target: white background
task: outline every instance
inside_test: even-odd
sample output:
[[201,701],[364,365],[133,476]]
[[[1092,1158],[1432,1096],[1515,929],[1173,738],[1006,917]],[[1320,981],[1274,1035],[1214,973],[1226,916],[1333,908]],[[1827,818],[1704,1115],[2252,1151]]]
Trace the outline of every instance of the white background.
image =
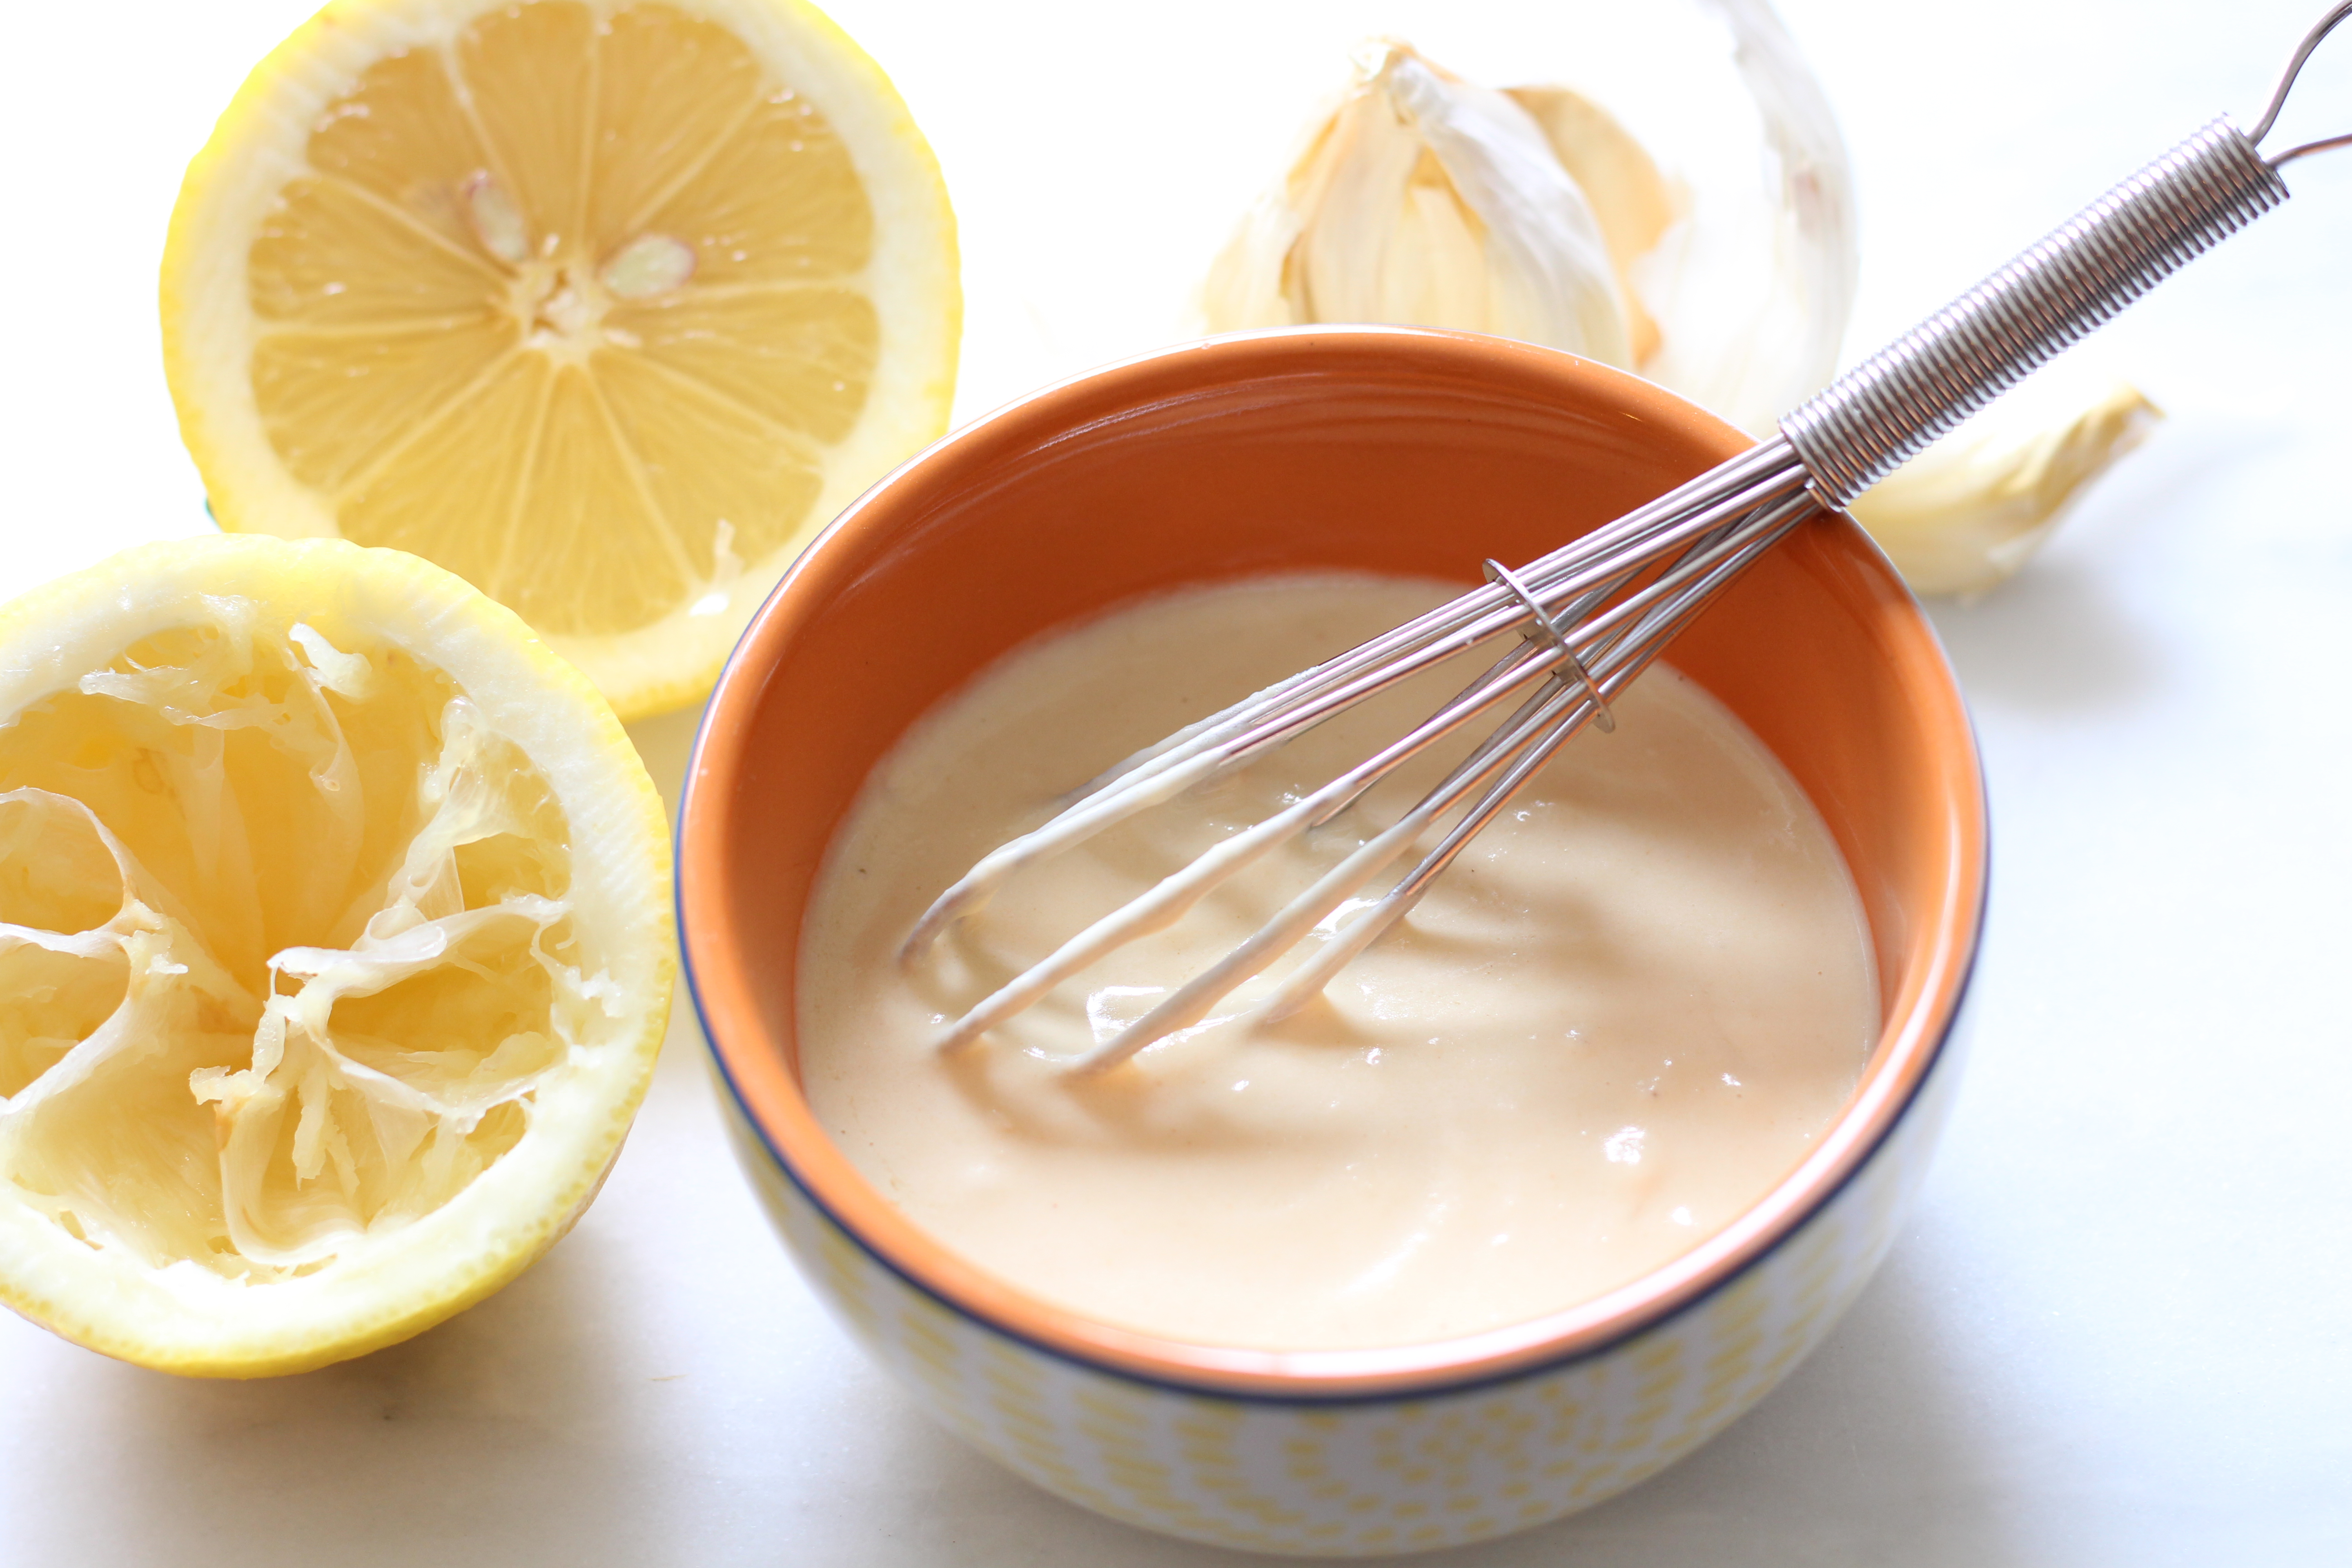
[[[1995,875],[1974,1058],[1940,1163],[1885,1273],[1821,1352],[1734,1430],[1666,1476],[1570,1521],[1453,1557],[1470,1564],[2340,1564],[2352,1560],[2352,1035],[2345,1004],[2352,875],[2352,153],[2294,167],[2296,200],[2163,288],[2087,351],[2130,373],[2173,415],[2023,578],[1974,605],[1934,609],[1979,722],[1995,810]],[[323,1373],[254,1384],[184,1382],[113,1363],[0,1319],[0,1563],[14,1568],[167,1563],[1211,1564],[1235,1559],[1128,1531],[1035,1492],[929,1426],[818,1310],[763,1226],[723,1148],[692,1022],[681,1016],[635,1135],[595,1210],[548,1259],[501,1296],[412,1342]],[[1378,0],[1192,0],[1171,6],[840,0],[832,12],[892,73],[940,153],[962,219],[971,316],[961,414],[1175,332],[1190,284],[1359,36],[1419,19]],[[4,58],[0,591],[205,523],[158,367],[154,271],[179,174],[248,66],[306,14],[306,0],[11,6]],[[1839,111],[1860,173],[1865,284],[1849,353],[1867,351],[2218,110],[2249,122],[2319,0],[1783,1]],[[1476,74],[1547,75],[1534,44],[1557,7],[1458,0],[1441,23]],[[2287,131],[2352,131],[2352,36],[2322,51]],[[648,764],[673,788],[691,715],[638,727]]]

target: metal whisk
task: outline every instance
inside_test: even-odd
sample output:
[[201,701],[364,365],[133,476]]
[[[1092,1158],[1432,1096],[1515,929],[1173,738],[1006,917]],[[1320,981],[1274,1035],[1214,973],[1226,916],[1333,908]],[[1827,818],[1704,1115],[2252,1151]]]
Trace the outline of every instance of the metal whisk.
[[1111,950],[1171,922],[1244,867],[1343,811],[1399,765],[1503,703],[1509,712],[1409,811],[1316,880],[1241,944],[1071,1066],[1098,1071],[1205,1017],[1216,1003],[1277,960],[1452,811],[1462,814],[1414,867],[1291,973],[1259,1010],[1269,1020],[1294,1011],[1397,921],[1559,749],[1589,723],[1613,728],[1610,703],[1719,592],[1786,533],[1824,510],[1841,507],[2201,252],[2288,197],[2278,170],[2298,157],[2352,143],[2352,134],[2305,143],[2267,158],[2260,150],[2309,53],[2352,9],[2341,0],[2302,39],[2252,132],[2218,119],[2126,180],[1995,273],[1780,420],[1777,436],[1659,499],[1516,571],[1486,562],[1487,584],[1173,735],[1096,780],[1050,822],[987,855],[928,910],[901,950],[909,963],[1013,874],[1213,776],[1242,766],[1346,709],[1460,653],[1516,635],[1519,644],[1420,726],[1283,811],[1231,837],[1087,929],[975,1005],[938,1039],[942,1051],[965,1047]]

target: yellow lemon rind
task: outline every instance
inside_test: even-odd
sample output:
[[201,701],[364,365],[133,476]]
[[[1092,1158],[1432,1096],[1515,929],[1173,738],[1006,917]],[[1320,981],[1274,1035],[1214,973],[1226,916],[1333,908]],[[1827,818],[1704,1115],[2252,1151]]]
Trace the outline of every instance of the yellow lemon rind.
[[140,547],[0,605],[0,723],[110,659],[146,633],[200,618],[204,595],[239,594],[292,607],[307,621],[358,618],[447,674],[543,773],[567,816],[583,932],[619,964],[618,986],[640,1009],[601,1042],[578,1047],[538,1086],[531,1131],[446,1205],[313,1275],[255,1286],[191,1271],[172,1285],[75,1239],[46,1216],[8,1201],[0,1184],[0,1304],[77,1343],[141,1366],[188,1375],[242,1378],[302,1372],[394,1343],[444,1321],[510,1282],[575,1224],[608,1173],[649,1082],[667,1018],[676,966],[667,827],[661,802],[612,709],[580,673],[551,653],[515,616],[450,574],[416,557],[331,540],[209,536]]

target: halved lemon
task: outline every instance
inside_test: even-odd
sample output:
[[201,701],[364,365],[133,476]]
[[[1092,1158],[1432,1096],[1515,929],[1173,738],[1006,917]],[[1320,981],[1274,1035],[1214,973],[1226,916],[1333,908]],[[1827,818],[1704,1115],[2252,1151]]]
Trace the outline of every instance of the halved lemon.
[[72,1341],[173,1373],[241,1376],[300,1371],[404,1339],[509,1281],[572,1225],[614,1159],[659,1049],[674,970],[667,836],[660,802],[610,707],[509,612],[421,559],[340,542],[215,536],[132,550],[0,607],[0,1301]]
[[935,160],[887,79],[845,35],[799,0],[338,0],[257,66],[191,166],[169,232],[162,276],[163,354],[183,431],[224,528],[398,547],[431,558],[515,609],[631,718],[699,699],[765,592],[815,531],[880,474],[945,429],[961,316],[954,224]]

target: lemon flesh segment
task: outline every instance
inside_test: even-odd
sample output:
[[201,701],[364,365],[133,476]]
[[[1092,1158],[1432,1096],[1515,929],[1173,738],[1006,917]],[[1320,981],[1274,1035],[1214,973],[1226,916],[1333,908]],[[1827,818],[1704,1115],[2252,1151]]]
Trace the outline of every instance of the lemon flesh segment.
[[881,73],[814,11],[790,1],[374,0],[331,6],[256,71],[189,173],[167,247],[163,285],[166,363],[188,441],[226,527],[296,535],[325,533],[426,555],[515,609],[632,716],[698,697],[766,589],[832,511],[944,427],[960,316],[952,219],[929,153]]
[[164,1370],[236,1375],[302,1370],[413,1334],[510,1279],[578,1216],[617,1150],[658,1049],[671,985],[667,846],[659,803],[609,708],[509,613],[421,560],[330,541],[214,538],[134,551],[0,610],[0,1300],[80,1343]]

